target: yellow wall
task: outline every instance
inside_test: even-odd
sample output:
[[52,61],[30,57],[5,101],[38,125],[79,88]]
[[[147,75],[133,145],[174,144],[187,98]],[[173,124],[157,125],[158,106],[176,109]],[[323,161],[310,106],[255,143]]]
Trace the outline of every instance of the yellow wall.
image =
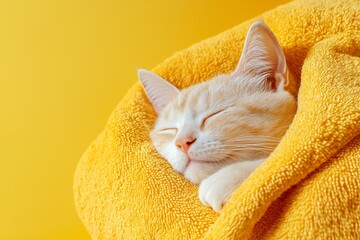
[[166,0],[145,1],[97,0],[62,0],[58,1],[44,0],[0,0],[0,107],[1,111],[0,138],[0,239],[85,239],[89,238],[76,214],[73,202],[72,187],[73,174],[78,160],[88,145],[102,129],[111,111],[127,90],[136,80],[136,67],[151,68],[176,51],[180,50],[200,40],[211,36],[287,1],[281,0],[268,1],[254,0],[250,1],[232,0],[225,1],[197,0],[170,1]]

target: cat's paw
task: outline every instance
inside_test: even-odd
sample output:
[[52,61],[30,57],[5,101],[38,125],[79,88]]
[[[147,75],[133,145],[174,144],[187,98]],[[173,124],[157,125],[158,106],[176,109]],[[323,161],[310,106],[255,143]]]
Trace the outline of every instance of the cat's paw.
[[224,175],[222,172],[217,172],[204,180],[200,185],[199,190],[199,196],[201,201],[204,205],[213,208],[217,213],[222,209],[224,205],[229,199],[234,191],[235,191],[242,181],[238,178]]
[[199,196],[201,201],[205,206],[209,206],[218,212],[222,209],[224,205],[229,199],[233,193],[239,186],[259,165],[263,163],[265,159],[259,159],[257,160],[239,162],[227,166],[221,169],[201,182],[199,189]]

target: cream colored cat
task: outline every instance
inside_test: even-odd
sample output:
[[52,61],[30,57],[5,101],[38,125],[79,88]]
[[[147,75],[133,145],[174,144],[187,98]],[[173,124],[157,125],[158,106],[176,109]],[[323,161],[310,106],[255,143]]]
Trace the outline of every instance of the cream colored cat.
[[284,87],[289,83],[288,74],[284,54],[274,35],[268,27],[262,22],[256,22],[249,29],[240,61],[232,73],[217,76],[209,80],[182,90],[178,89],[159,76],[146,70],[139,70],[138,75],[149,99],[158,114],[158,118],[151,134],[153,144],[157,150],[171,165],[174,169],[194,184],[200,184],[199,191],[200,200],[205,206],[210,206],[216,211],[220,211],[235,190],[269,155],[277,145],[291,123],[296,111],[296,100]]

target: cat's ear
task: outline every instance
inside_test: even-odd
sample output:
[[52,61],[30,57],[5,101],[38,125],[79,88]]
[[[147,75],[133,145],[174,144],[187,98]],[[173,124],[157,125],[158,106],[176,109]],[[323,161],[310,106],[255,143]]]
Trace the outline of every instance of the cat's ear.
[[168,103],[178,95],[179,91],[176,87],[171,84],[161,77],[150,71],[143,69],[138,69],[138,77],[143,87],[148,98],[152,104],[158,115],[159,115]]
[[232,74],[233,78],[242,75],[246,75],[258,78],[261,82],[254,83],[258,86],[264,85],[269,89],[275,90],[282,86],[286,85],[288,83],[286,62],[284,54],[275,36],[265,23],[258,21],[253,23],[248,31],[240,60],[235,70]]

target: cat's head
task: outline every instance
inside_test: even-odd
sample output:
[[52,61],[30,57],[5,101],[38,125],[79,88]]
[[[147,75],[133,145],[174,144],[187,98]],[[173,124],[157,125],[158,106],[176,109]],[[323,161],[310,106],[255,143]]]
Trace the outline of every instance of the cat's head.
[[263,22],[256,22],[251,27],[248,32],[241,58],[235,70],[231,73],[217,76],[205,82],[180,90],[159,76],[146,70],[138,70],[139,78],[150,101],[158,114],[158,118],[151,134],[153,144],[157,150],[171,165],[178,172],[184,175],[187,179],[196,184],[226,165],[239,161],[250,160],[267,157],[271,153],[282,137],[290,124],[296,111],[296,99],[283,88],[288,84],[288,73],[283,52],[275,37],[268,27]]

